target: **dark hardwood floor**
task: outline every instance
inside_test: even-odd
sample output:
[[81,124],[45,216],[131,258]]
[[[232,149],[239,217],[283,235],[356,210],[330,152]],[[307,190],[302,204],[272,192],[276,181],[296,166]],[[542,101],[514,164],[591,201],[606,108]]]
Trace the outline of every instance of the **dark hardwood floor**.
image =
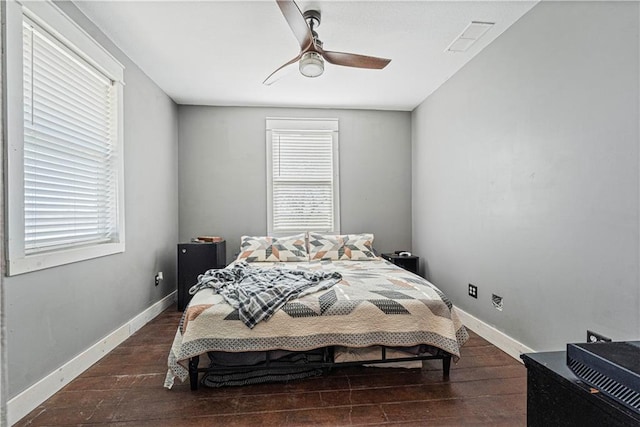
[[526,370],[524,366],[474,333],[462,350],[462,357],[458,364],[453,364],[449,381],[442,380],[441,363],[429,360],[422,369],[378,368],[347,368],[334,371],[328,375],[284,384],[269,384],[218,389],[201,388],[195,392],[190,391],[188,384],[177,383],[171,391],[163,388],[167,356],[181,315],[172,306],[15,425],[22,426],[100,425],[117,426],[225,426],[248,425],[254,426],[301,425],[417,425],[444,426],[494,425],[511,426],[526,425]]

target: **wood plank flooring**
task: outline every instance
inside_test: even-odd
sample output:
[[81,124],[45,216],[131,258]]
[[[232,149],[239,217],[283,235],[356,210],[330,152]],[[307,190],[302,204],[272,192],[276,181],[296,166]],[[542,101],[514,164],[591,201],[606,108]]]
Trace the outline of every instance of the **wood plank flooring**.
[[307,379],[284,384],[268,384],[217,389],[200,388],[197,392],[190,391],[188,384],[177,383],[171,391],[163,388],[167,356],[181,315],[172,306],[15,425],[20,426],[104,425],[112,427],[121,426],[280,426],[399,425],[462,426],[479,425],[526,426],[526,370],[524,366],[471,331],[471,338],[462,349],[462,357],[458,364],[452,364],[450,380],[442,381],[441,362],[428,361],[422,369],[378,368],[357,367],[334,370],[327,376]]

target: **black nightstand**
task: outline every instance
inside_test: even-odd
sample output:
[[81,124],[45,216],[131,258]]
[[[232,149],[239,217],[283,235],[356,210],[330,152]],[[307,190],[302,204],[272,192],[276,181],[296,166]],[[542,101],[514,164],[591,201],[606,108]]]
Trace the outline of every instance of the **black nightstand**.
[[226,242],[224,241],[213,243],[180,243],[177,247],[178,278],[177,289],[177,307],[179,311],[183,311],[192,297],[188,292],[191,287],[197,283],[197,276],[210,269],[220,269],[225,267],[226,263]]
[[416,274],[419,274],[419,257],[414,255],[406,256],[401,256],[394,253],[381,253],[382,258],[404,269]]

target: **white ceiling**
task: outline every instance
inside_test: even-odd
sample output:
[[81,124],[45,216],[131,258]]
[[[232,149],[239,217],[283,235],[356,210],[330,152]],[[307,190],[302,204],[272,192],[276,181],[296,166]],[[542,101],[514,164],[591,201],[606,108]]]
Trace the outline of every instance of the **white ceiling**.
[[[299,46],[274,0],[248,1],[104,1],[75,0],[75,4],[174,101],[180,104],[209,105],[278,106],[412,110],[467,62],[535,5],[537,1],[297,1],[301,11],[313,8],[322,11],[322,21],[317,31],[325,49],[391,58],[392,62],[383,70],[356,69],[326,64],[324,74],[317,78],[306,78],[294,70],[270,87],[261,83],[275,69],[297,55]],[[467,53],[444,52],[447,47],[472,20],[496,23]]]

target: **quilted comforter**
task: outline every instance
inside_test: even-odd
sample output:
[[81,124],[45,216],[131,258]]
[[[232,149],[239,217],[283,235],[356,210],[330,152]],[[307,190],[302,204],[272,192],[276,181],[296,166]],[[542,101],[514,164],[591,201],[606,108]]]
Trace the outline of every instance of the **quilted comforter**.
[[312,271],[339,272],[343,279],[333,287],[291,300],[266,321],[259,322],[252,330],[242,322],[238,312],[212,289],[202,289],[194,295],[181,320],[168,359],[168,371],[164,387],[171,388],[176,377],[183,381],[188,379],[188,359],[212,351],[237,353],[274,350],[303,351],[330,346],[339,346],[361,348],[377,345],[406,347],[424,344],[438,348],[451,354],[456,362],[460,355],[460,348],[468,338],[467,332],[459,319],[451,302],[439,289],[424,279],[381,259],[369,261],[323,261],[276,263],[256,263],[262,267],[275,266]]

